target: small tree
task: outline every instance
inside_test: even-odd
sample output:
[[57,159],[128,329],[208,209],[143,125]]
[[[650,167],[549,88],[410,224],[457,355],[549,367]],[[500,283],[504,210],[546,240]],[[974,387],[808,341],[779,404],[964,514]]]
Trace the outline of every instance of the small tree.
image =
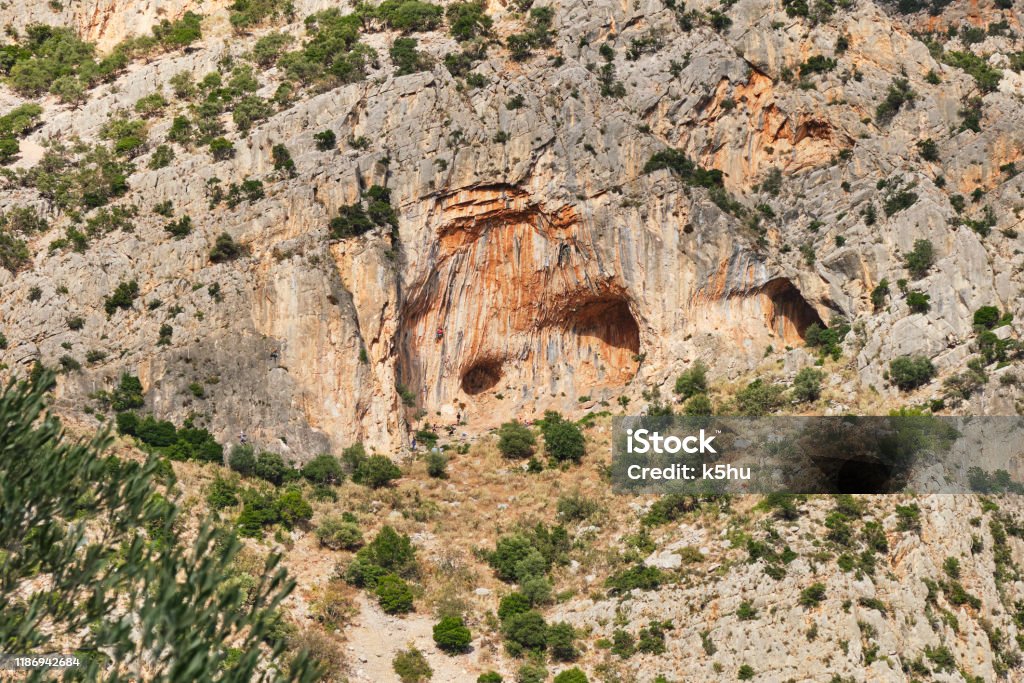
[[209,146],[210,152],[214,159],[220,161],[229,159],[233,157],[235,153],[235,149],[233,143],[223,137],[217,137],[210,141]]
[[363,546],[363,537],[359,528],[354,522],[350,521],[339,515],[331,515],[324,518],[320,523],[315,532],[321,546],[334,550],[355,550]]
[[684,414],[692,417],[709,416],[713,415],[713,406],[709,397],[705,394],[701,393],[693,396],[684,404],[683,409]]
[[344,474],[342,470],[340,462],[333,455],[327,454],[321,454],[306,464],[302,469],[302,476],[313,484],[340,484],[344,479]]
[[824,372],[813,368],[807,367],[800,370],[794,378],[793,391],[793,396],[797,401],[802,403],[815,401],[820,397],[822,380],[824,379]]
[[707,367],[702,361],[696,361],[692,366],[681,374],[677,379],[675,385],[675,392],[680,395],[683,400],[687,399],[698,394],[705,394],[708,388],[706,379]]
[[765,382],[761,379],[756,379],[750,383],[736,394],[736,403],[741,415],[758,417],[772,413],[781,406],[783,389],[779,386]]
[[576,632],[572,625],[565,622],[559,622],[548,627],[547,642],[550,653],[553,660],[566,662],[575,661],[580,653],[575,645]]
[[394,575],[386,575],[378,581],[375,591],[379,604],[385,613],[392,614],[404,614],[413,611],[413,594],[409,585],[399,577]]
[[914,278],[920,278],[924,276],[933,264],[934,260],[934,249],[932,243],[928,240],[924,239],[920,239],[915,241],[913,248],[910,252],[905,255],[904,260],[905,266]]
[[973,324],[988,329],[992,329],[1000,319],[999,309],[995,306],[982,306],[973,313]]
[[317,149],[321,151],[327,151],[337,148],[337,142],[336,135],[333,130],[328,129],[315,134],[314,137]]
[[584,672],[577,667],[572,668],[561,672],[554,677],[554,683],[588,683],[588,679]]
[[430,477],[438,479],[447,479],[447,470],[448,458],[444,453],[438,452],[432,452],[427,455],[427,472]]
[[582,433],[577,425],[564,419],[556,413],[548,412],[545,417],[541,429],[544,439],[545,451],[549,458],[557,462],[580,462],[585,454],[585,441]]
[[211,262],[216,263],[221,263],[233,260],[243,254],[243,248],[234,241],[230,234],[223,232],[216,238],[214,245],[209,254]]
[[123,281],[118,284],[115,289],[104,301],[104,308],[108,316],[112,315],[119,309],[127,310],[131,308],[133,303],[139,294],[139,286],[135,280]]
[[433,628],[433,638],[439,649],[450,654],[455,654],[466,651],[471,641],[471,632],[465,625],[462,618],[458,616],[445,616]]
[[283,175],[287,174],[288,176],[293,177],[297,174],[294,162],[289,151],[285,145],[279,143],[272,146],[272,162],[275,170]]
[[890,363],[889,375],[892,383],[900,389],[905,391],[914,389],[929,382],[935,376],[935,368],[929,358],[922,356],[909,356],[905,355],[894,359]]
[[402,683],[421,683],[432,678],[433,672],[422,652],[413,647],[409,649],[398,653],[393,660],[393,668]]
[[228,460],[229,467],[243,476],[250,476],[254,473],[256,461],[254,449],[251,445],[238,445],[231,449]]
[[505,458],[522,459],[532,455],[534,451],[535,438],[532,432],[525,426],[518,422],[508,422],[501,425],[498,431],[498,449]]
[[402,473],[399,467],[384,455],[373,455],[368,457],[359,464],[352,477],[353,482],[376,489],[386,486],[392,481],[401,477]]
[[826,587],[821,583],[815,583],[810,586],[802,590],[800,596],[799,601],[799,605],[809,608],[816,606],[825,599],[826,593]]

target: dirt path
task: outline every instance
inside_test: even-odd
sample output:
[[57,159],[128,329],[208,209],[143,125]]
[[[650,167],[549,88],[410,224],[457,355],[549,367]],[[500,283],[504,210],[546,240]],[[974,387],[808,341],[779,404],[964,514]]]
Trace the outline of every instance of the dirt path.
[[392,667],[392,661],[396,653],[412,645],[422,651],[434,672],[430,683],[472,683],[480,673],[477,651],[454,656],[447,655],[438,650],[433,641],[432,632],[434,621],[427,615],[410,614],[400,618],[388,616],[373,602],[361,595],[355,601],[361,613],[346,630],[348,658],[351,665],[352,681],[390,682],[399,680]]

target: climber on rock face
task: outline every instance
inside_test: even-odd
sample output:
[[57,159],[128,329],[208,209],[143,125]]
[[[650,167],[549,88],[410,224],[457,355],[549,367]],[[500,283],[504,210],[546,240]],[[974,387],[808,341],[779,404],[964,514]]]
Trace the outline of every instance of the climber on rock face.
[[439,326],[436,331],[436,341],[440,341],[443,337],[444,332],[442,327]]

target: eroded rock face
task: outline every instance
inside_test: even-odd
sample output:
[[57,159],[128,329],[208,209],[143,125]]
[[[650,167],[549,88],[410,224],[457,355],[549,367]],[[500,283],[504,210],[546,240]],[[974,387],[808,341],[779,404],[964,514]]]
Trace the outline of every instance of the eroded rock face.
[[[893,357],[914,352],[931,356],[942,373],[955,372],[973,353],[972,311],[985,304],[1018,313],[1016,243],[1022,181],[1000,170],[1024,157],[1018,74],[1007,69],[997,91],[985,95],[981,131],[959,130],[963,101],[976,92],[972,77],[939,61],[881,6],[866,2],[814,26],[787,20],[784,10],[762,0],[741,0],[725,29],[682,28],[676,12],[656,3],[568,3],[555,8],[552,56],[515,63],[497,46],[475,68],[489,83],[471,89],[441,66],[397,78],[387,56],[393,35],[380,31],[363,36],[380,56],[367,81],[302,95],[242,136],[223,115],[235,158],[214,163],[206,150],[176,146],[171,166],[151,171],[140,156],[123,201],[140,207],[134,232],[98,236],[84,253],[46,248],[69,223],[28,187],[9,184],[0,204],[40,206],[55,228],[32,241],[34,265],[16,276],[0,271],[0,313],[9,345],[2,358],[12,369],[73,354],[103,347],[108,357],[61,381],[68,406],[127,371],[143,376],[154,411],[179,421],[196,412],[229,443],[242,431],[299,459],[360,440],[390,453],[406,440],[407,417],[420,410],[447,423],[460,416],[481,427],[554,409],[575,413],[583,396],[609,401],[667,384],[685,366],[702,358],[720,379],[747,377],[771,349],[799,348],[807,326],[842,315],[855,325],[843,352],[858,377],[843,389],[851,398],[872,389],[895,400],[884,374]],[[101,0],[53,12],[39,1],[1,14],[17,27],[37,20],[72,25],[104,47],[192,10],[205,15],[202,42],[134,65],[75,108],[47,97],[45,123],[26,140],[17,167],[30,167],[52,138],[97,140],[106,118],[165,85],[176,72],[201,76],[247,54],[258,37],[276,29],[303,37],[302,17],[326,3],[297,3],[295,22],[233,34],[224,4]],[[374,184],[388,187],[400,225],[342,241],[328,239],[329,220]],[[668,170],[643,171],[652,154],[667,147],[677,148],[704,167],[718,169],[740,210],[702,187],[689,187]],[[998,220],[987,238],[958,223],[949,195],[978,189],[988,194],[964,213],[973,217],[990,204]],[[237,184],[248,177],[264,181],[265,197],[233,207],[209,204],[208,183]],[[884,277],[930,294],[930,313],[914,313],[896,293],[877,311],[869,294]],[[872,113],[891,82],[904,74],[917,96],[887,124],[875,124]],[[168,200],[196,226],[188,237],[171,241],[151,206]],[[142,302],[106,317],[101,303],[118,282],[137,279]],[[921,279],[909,278],[902,258],[920,238],[932,241],[936,262]],[[247,247],[245,258],[211,265],[208,250],[222,231]],[[173,98],[169,109],[149,121],[149,150],[163,142],[172,118],[189,108]],[[837,59],[835,68],[806,77],[806,88],[786,79],[814,54]],[[458,46],[446,33],[420,34],[420,49],[439,60]],[[270,150],[280,142],[297,164],[294,179],[274,172]],[[888,215],[884,208],[899,179],[917,201]],[[521,19],[497,5],[491,8],[501,36],[521,28]],[[285,75],[275,67],[259,73],[260,96],[271,97]],[[604,94],[605,42],[623,98]],[[318,151],[312,135],[328,128],[336,133],[341,150]],[[917,142],[934,138],[942,164],[921,161]],[[188,396],[188,384],[216,377],[204,402]],[[979,398],[986,405],[1012,405],[1016,391],[1007,385],[997,398]],[[169,346],[153,346],[161,323],[175,327]],[[1013,51],[1010,38],[989,37],[993,50]],[[66,329],[70,314],[86,319],[80,332]],[[209,367],[181,365],[181,358],[205,358]],[[216,282],[222,301],[206,292]]]

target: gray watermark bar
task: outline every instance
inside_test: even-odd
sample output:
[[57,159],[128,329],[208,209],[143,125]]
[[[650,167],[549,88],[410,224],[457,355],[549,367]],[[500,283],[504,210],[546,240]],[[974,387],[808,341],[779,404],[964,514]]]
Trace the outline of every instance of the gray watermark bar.
[[763,417],[626,416],[613,419],[612,488],[618,494],[682,493],[705,495],[720,493],[990,493],[1024,493],[1024,418],[1013,416],[956,417],[923,415],[889,416]]

